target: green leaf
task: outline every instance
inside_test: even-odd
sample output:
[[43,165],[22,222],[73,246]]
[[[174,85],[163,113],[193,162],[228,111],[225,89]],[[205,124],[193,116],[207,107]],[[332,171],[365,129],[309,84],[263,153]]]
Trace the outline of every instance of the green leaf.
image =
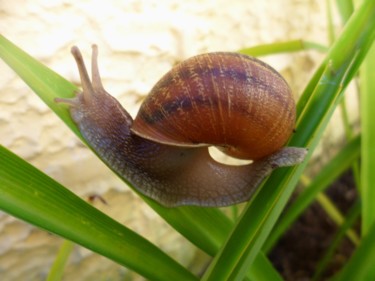
[[342,22],[345,23],[346,23],[352,14],[354,9],[352,0],[336,0],[337,7],[339,11],[341,18]]
[[61,246],[59,251],[54,262],[46,279],[46,281],[53,281],[62,280],[63,275],[66,264],[74,248],[75,244],[72,242],[68,240],[64,240],[64,242]]
[[352,256],[349,261],[340,273],[334,278],[331,280],[338,281],[369,280],[374,280],[373,276],[369,276],[368,273],[373,272],[374,268],[375,252],[375,223],[371,226],[370,226],[367,232],[362,239],[361,243]]
[[375,207],[374,203],[375,193],[375,175],[374,171],[375,163],[375,125],[373,112],[375,103],[375,73],[374,69],[375,61],[375,45],[373,45],[361,69],[361,125],[362,129],[361,166],[361,185],[362,191],[361,195],[363,204],[362,215],[363,216],[362,227],[363,234],[365,234],[371,225],[373,225],[375,221]]
[[54,97],[63,97],[67,98],[73,96],[75,91],[77,91],[77,87],[42,64],[17,47],[0,34],[0,56],[28,85],[34,92],[38,94],[41,99],[63,120],[76,135],[82,138],[77,128],[73,122],[67,109],[54,102]]
[[239,54],[240,53],[253,56],[262,56],[272,54],[301,51],[303,50],[314,49],[318,51],[325,52],[329,49],[328,48],[319,44],[302,40],[292,40],[290,41],[280,42],[268,44],[259,45],[254,47],[247,48],[239,50]]
[[[367,0],[353,15],[342,33],[330,50],[325,60],[319,68],[302,96],[297,108],[299,115],[297,123],[297,131],[290,141],[291,146],[307,147],[313,152],[334,110],[340,99],[342,92],[356,73],[362,61],[370,47],[375,37],[375,1]],[[304,168],[304,164],[299,166],[278,170],[273,173],[254,199],[249,204],[224,247],[220,251],[204,275],[203,280],[242,280],[247,268],[252,264],[290,196]]]
[[351,140],[330,162],[321,169],[319,174],[315,176],[313,181],[300,193],[295,201],[288,208],[276,225],[266,242],[263,248],[267,253],[278,240],[302,213],[315,199],[318,193],[322,191],[327,187],[345,171],[350,168],[350,167],[355,160],[359,158],[360,152],[360,137],[356,137]]
[[332,261],[335,260],[334,257],[335,253],[339,247],[343,239],[345,234],[359,217],[361,208],[360,207],[359,201],[355,201],[357,202],[351,208],[346,215],[346,219],[345,220],[340,227],[333,238],[331,243],[322,259],[318,263],[312,279],[313,281],[322,280],[322,275]]
[[136,271],[142,275],[153,280],[191,280],[198,280],[195,276],[155,246],[137,234],[115,221],[87,203],[52,179],[48,177],[20,158],[0,146],[0,209],[14,216],[31,223],[46,230],[64,237]]
[[[375,45],[374,43],[361,69],[360,86],[361,84],[361,125],[362,129],[361,174],[361,187],[362,209],[362,234],[366,235],[369,230],[375,223],[375,208],[374,204],[375,192],[375,175],[374,171],[375,163],[375,126],[373,110],[375,102],[375,73],[374,69],[375,59]],[[375,278],[375,268],[373,267],[368,269],[366,276],[367,280],[371,280]]]

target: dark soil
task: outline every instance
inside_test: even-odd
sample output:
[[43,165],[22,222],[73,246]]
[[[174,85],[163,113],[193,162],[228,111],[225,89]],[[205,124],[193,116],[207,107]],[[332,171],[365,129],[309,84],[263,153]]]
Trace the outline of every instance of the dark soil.
[[[333,223],[317,202],[315,201],[285,234],[271,252],[269,256],[274,265],[286,280],[291,281],[300,281],[311,280],[316,270],[316,266],[325,254],[327,249],[330,245],[338,227]],[[325,192],[344,215],[352,205],[356,198],[356,192],[354,186],[352,174],[348,171]],[[347,261],[350,257],[354,249],[352,242],[345,237],[333,257],[327,269],[319,280],[326,280],[334,275]]]

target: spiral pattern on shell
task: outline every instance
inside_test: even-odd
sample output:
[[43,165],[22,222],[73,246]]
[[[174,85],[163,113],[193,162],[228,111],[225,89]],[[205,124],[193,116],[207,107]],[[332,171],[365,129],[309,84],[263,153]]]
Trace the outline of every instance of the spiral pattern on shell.
[[177,65],[164,75],[154,87],[143,103],[135,120],[132,129],[136,134],[156,142],[179,146],[215,145],[227,154],[241,159],[259,159],[269,155],[278,150],[285,144],[293,131],[295,122],[295,104],[290,88],[281,75],[268,65],[252,57],[235,53],[218,52],[199,55],[186,60]]

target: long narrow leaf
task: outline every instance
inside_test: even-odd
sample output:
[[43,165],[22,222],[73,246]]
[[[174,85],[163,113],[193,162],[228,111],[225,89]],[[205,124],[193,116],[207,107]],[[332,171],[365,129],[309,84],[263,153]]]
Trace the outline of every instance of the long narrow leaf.
[[363,234],[365,234],[371,225],[373,225],[375,221],[375,207],[374,203],[375,193],[375,175],[374,171],[375,163],[375,125],[373,112],[375,103],[375,73],[374,69],[375,59],[375,44],[374,44],[361,70],[361,109],[362,143],[362,148],[361,153],[362,157],[361,168],[361,192],[363,204],[362,215],[363,216],[362,227]]
[[73,122],[67,109],[60,106],[54,102],[54,97],[72,97],[77,89],[77,87],[62,77],[31,57],[0,34],[0,57],[25,81],[34,92],[39,93],[39,97],[59,116],[78,137],[82,138],[77,128]]
[[352,14],[354,9],[352,0],[336,0],[336,3],[343,23],[346,23]]
[[272,54],[291,52],[295,52],[303,50],[314,49],[318,51],[324,52],[328,50],[328,48],[319,44],[302,40],[292,40],[288,41],[280,42],[275,43],[259,45],[254,47],[248,48],[243,49],[239,50],[240,53],[253,56],[262,56]]
[[[352,16],[343,32],[330,50],[327,57],[313,78],[313,83],[308,84],[308,89],[315,89],[312,93],[305,92],[302,101],[303,106],[298,106],[300,115],[297,124],[297,131],[289,144],[295,146],[309,147],[312,151],[316,146],[340,98],[342,91],[357,72],[360,64],[370,48],[375,36],[375,1],[367,0]],[[247,268],[251,265],[284,207],[305,165],[300,166],[279,170],[273,173],[255,198],[248,206],[226,244],[215,258],[202,280],[242,280]]]
[[322,191],[346,170],[350,167],[355,160],[360,156],[360,137],[356,137],[343,148],[327,165],[322,168],[320,173],[314,177],[314,181],[309,186],[304,189],[278,222],[266,242],[263,249],[267,252],[271,249],[282,235],[307,207],[314,201],[317,194]]
[[66,240],[65,240],[61,246],[54,262],[46,279],[46,281],[53,281],[62,280],[64,272],[64,270],[75,245],[72,241]]
[[0,145],[0,209],[16,217],[20,218],[46,230],[62,236],[136,271],[151,280],[198,280],[191,273],[164,253],[158,248],[140,236],[112,219],[72,193],[52,179],[43,174],[38,170]]
[[345,234],[353,225],[360,215],[360,202],[356,200],[356,202],[351,208],[346,215],[346,219],[345,220],[337,231],[330,245],[322,259],[319,262],[316,267],[316,270],[312,279],[314,281],[321,280],[322,275],[327,268],[330,263],[334,260],[334,255],[343,239]]
[[[375,45],[374,43],[365,61],[361,70],[361,124],[362,128],[361,175],[361,196],[363,204],[362,205],[362,231],[363,235],[366,235],[371,226],[375,224],[375,208],[374,204],[375,192],[375,176],[374,172],[375,162],[375,126],[373,110],[375,103],[375,73],[374,69],[375,59]],[[369,269],[366,276],[367,280],[371,280],[375,278],[375,266],[374,268]]]
[[368,230],[361,242],[361,243],[354,253],[349,261],[340,273],[336,277],[331,280],[336,281],[343,281],[364,280],[368,281],[374,280],[374,276],[368,276],[369,272],[373,271],[374,267],[375,255],[375,224],[373,224]]

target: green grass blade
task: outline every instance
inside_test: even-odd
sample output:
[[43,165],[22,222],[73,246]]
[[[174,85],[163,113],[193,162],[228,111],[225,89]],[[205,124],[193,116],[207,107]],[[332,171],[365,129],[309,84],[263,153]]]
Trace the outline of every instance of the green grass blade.
[[191,273],[164,253],[158,248],[140,236],[99,211],[47,176],[0,145],[0,209],[14,216],[46,230],[64,237],[113,260],[131,269],[152,280],[198,280]]
[[[312,151],[316,146],[332,114],[340,99],[340,95],[357,71],[372,43],[375,36],[375,1],[367,0],[352,16],[343,32],[330,50],[325,60],[313,78],[316,84],[309,83],[309,87],[315,90],[311,93],[304,93],[302,103],[308,106],[304,108],[299,105],[300,113],[297,123],[297,132],[290,141],[290,145],[296,146],[309,147]],[[239,222],[224,246],[211,264],[202,280],[242,280],[247,268],[251,265],[288,200],[298,179],[304,168],[304,164],[299,166],[275,171],[269,178],[264,186],[250,203],[244,212]]]
[[[330,59],[337,65],[332,65],[333,69],[340,70],[337,66],[341,65],[341,71],[345,71],[346,67],[344,62],[351,63],[350,58],[356,56],[365,56],[368,52],[361,50],[361,46],[366,42],[366,48],[370,48],[375,36],[371,29],[373,25],[372,21],[375,17],[370,13],[374,13],[371,6],[371,0],[366,0],[361,7],[369,7],[368,11],[361,10],[356,12],[356,17],[352,16],[347,24],[345,29],[336,42],[333,48],[331,48],[325,60],[317,70],[307,86],[303,94],[300,98],[297,105],[297,115],[300,115],[309,101],[317,82],[320,78]],[[347,42],[351,40],[351,33],[362,34],[356,38],[357,42]],[[356,71],[351,71],[346,77],[347,80],[351,80],[356,73]],[[361,57],[354,61],[354,63],[361,63],[364,57]],[[356,65],[351,68],[356,70],[360,67]],[[351,57],[345,57],[343,54],[349,54],[350,52]],[[368,24],[364,25],[367,20],[369,21]]]
[[[69,113],[67,109],[53,102],[54,97],[71,97],[77,88],[72,84],[34,59],[5,38],[0,35],[0,57],[12,67],[17,73],[54,112],[84,141],[76,126],[72,121]],[[230,232],[233,224],[220,210],[211,208],[186,207],[176,208],[165,208],[144,196],[143,198],[150,206],[174,228],[194,244],[209,254],[214,255],[216,254]],[[263,268],[269,266],[268,272],[273,271],[275,275],[277,274],[275,270],[263,255],[256,259],[258,266],[263,264]],[[250,268],[250,277],[252,272]]]
[[30,56],[12,43],[0,34],[0,56],[25,82],[34,92],[38,94],[41,99],[61,118],[76,135],[82,138],[77,128],[73,122],[67,109],[54,102],[54,97],[72,97],[77,89],[77,87]]
[[374,171],[375,163],[375,125],[373,112],[375,103],[375,73],[374,69],[375,61],[375,45],[373,45],[362,67],[360,80],[361,86],[361,113],[362,145],[361,156],[362,154],[361,163],[361,195],[363,203],[362,216],[362,230],[365,235],[370,226],[374,224],[375,220],[375,207],[374,203],[375,193],[375,175]]
[[359,217],[360,216],[361,208],[359,201],[356,202],[351,208],[348,212],[345,220],[336,233],[330,245],[322,259],[321,259],[317,265],[312,281],[322,280],[322,275],[327,268],[330,262],[335,259],[333,257],[336,251],[344,237],[345,234],[352,226]]
[[70,255],[72,252],[74,248],[75,244],[69,240],[65,240],[61,246],[54,262],[47,277],[46,281],[57,281],[62,280],[63,275],[65,267]]
[[360,152],[360,137],[358,136],[350,141],[329,163],[322,168],[319,174],[314,177],[314,181],[309,184],[309,186],[304,189],[290,207],[286,210],[285,214],[281,217],[266,242],[263,248],[265,252],[269,252],[279,239],[302,213],[315,199],[318,193],[322,191],[327,187],[345,171],[350,168],[354,161],[359,158]]
[[334,278],[331,280],[338,281],[369,280],[369,281],[374,280],[374,276],[367,275],[374,270],[375,252],[375,224],[373,224],[368,230],[366,234],[363,237],[361,243],[352,256],[349,261],[340,273]]
[[[345,221],[345,217],[339,209],[332,201],[328,196],[323,193],[319,193],[316,198],[317,201],[331,220],[338,226],[341,226]],[[349,229],[347,233],[348,238],[352,241],[353,244],[357,246],[360,242],[360,238],[357,234],[353,229]]]
[[335,34],[333,20],[332,9],[332,5],[331,0],[326,0],[326,4],[327,22],[327,26],[328,40],[331,45],[334,42],[335,38]]
[[292,40],[290,41],[280,42],[260,45],[252,47],[239,50],[238,52],[244,54],[254,56],[262,56],[272,54],[292,52],[295,52],[310,49],[314,49],[321,52],[325,52],[329,49],[324,46],[317,43],[301,40]]
[[[250,265],[259,251],[268,234],[290,195],[305,165],[305,163],[298,166],[285,169],[280,169],[274,172],[256,197],[250,203],[244,212],[234,231],[224,247],[216,257],[204,276],[203,280],[242,280],[245,272],[245,268]],[[330,70],[327,69],[323,74],[329,75]],[[296,131],[301,131],[298,127]]]
[[[375,45],[374,43],[361,69],[361,75],[360,79],[361,87],[361,130],[362,135],[361,168],[361,187],[362,209],[362,234],[366,235],[369,230],[375,223],[375,208],[374,204],[375,192],[375,175],[374,171],[375,163],[375,126],[373,110],[375,103],[375,73],[374,69],[375,59]],[[368,269],[366,276],[367,280],[375,280],[375,267],[373,267]]]
[[352,14],[354,10],[353,1],[351,0],[336,0],[336,5],[338,9],[343,23],[346,23]]
[[261,252],[262,253],[259,253],[254,261],[253,265],[250,269],[250,274],[246,275],[248,276],[250,280],[263,281],[282,281],[284,280],[277,270],[271,270],[269,269],[274,267],[273,266],[266,256]]

